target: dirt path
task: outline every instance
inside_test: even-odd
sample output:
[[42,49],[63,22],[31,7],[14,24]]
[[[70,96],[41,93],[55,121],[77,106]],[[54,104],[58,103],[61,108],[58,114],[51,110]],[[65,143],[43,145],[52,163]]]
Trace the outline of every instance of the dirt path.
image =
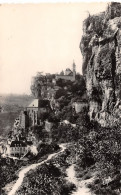
[[[15,195],[15,194],[19,188],[22,184],[24,178],[27,173],[28,172],[32,169],[38,168],[36,167],[39,166],[43,164],[54,157],[55,157],[64,151],[66,148],[65,144],[61,144],[60,147],[61,149],[62,150],[56,153],[50,154],[47,159],[39,163],[34,164],[27,166],[29,167],[24,168],[19,172],[18,177],[19,177],[12,187],[12,188],[8,193],[8,195]],[[7,186],[6,187],[7,189]]]
[[87,179],[88,180],[78,181],[78,180],[75,176],[74,164],[73,164],[66,170],[67,172],[67,177],[66,179],[70,182],[74,184],[75,184],[76,188],[76,191],[73,191],[71,195],[92,195],[92,194],[89,189],[89,188],[86,187],[86,184],[91,183],[93,180],[93,178]]

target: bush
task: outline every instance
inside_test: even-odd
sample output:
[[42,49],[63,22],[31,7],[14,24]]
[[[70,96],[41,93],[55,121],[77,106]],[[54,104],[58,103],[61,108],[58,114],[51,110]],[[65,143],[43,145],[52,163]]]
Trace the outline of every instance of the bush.
[[98,184],[100,182],[100,178],[99,180],[98,178],[94,180],[94,184]]
[[76,188],[75,184],[71,183],[67,183],[63,185],[62,184],[61,193],[59,194],[64,195],[69,195],[72,191],[76,189]]
[[87,174],[83,176],[83,179],[86,180],[90,179],[92,176],[90,172],[87,173]]
[[92,188],[92,185],[94,184],[89,183],[85,186],[88,188]]

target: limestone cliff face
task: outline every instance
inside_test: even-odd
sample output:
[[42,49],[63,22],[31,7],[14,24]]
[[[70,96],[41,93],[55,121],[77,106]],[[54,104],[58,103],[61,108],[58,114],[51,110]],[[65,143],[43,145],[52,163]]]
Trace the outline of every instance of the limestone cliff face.
[[90,16],[84,21],[83,30],[83,36],[81,41],[80,46],[83,56],[83,72],[86,78],[86,82],[87,90],[89,101],[89,111],[90,119],[98,121],[102,126],[111,126],[115,124],[120,121],[121,112],[120,108],[121,102],[121,3],[111,3],[108,7],[106,11],[98,15]]

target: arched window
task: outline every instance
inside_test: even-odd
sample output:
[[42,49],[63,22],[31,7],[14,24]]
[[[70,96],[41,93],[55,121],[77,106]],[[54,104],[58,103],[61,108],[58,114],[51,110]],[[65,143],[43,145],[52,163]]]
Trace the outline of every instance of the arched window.
[[93,112],[92,115],[93,120],[94,119],[96,114]]

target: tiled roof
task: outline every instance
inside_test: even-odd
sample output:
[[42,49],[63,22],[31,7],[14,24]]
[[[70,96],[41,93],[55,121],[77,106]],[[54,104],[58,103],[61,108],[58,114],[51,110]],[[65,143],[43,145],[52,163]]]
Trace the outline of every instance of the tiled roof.
[[34,99],[30,104],[30,105],[26,107],[38,107],[38,101],[39,103],[38,99]]
[[29,106],[26,107],[29,108],[40,108],[49,106],[49,101],[48,100],[34,99]]
[[71,72],[66,76],[73,76],[73,72]]
[[19,136],[19,141],[26,141],[26,137],[23,137]]
[[67,71],[71,71],[68,67],[66,70]]
[[17,141],[12,141],[10,147],[26,147],[27,146],[25,142],[19,141],[15,140]]

